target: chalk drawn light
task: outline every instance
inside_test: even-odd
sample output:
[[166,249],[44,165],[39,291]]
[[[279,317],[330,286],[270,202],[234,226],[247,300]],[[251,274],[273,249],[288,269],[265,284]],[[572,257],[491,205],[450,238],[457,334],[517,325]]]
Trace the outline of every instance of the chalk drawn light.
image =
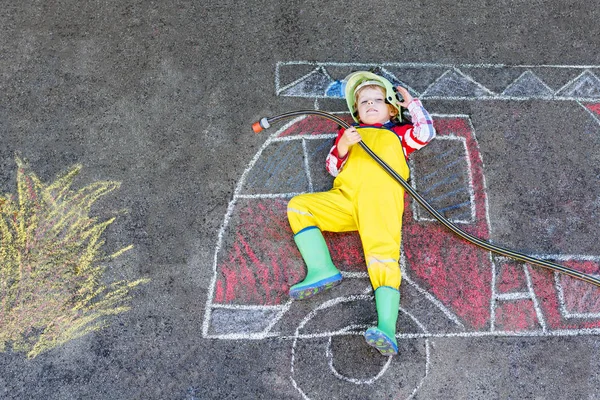
[[9,194],[0,197],[0,351],[25,352],[30,359],[45,351],[101,328],[107,324],[106,317],[125,312],[130,308],[126,305],[132,289],[147,280],[119,281],[105,285],[101,282],[106,268],[101,263],[119,256],[133,246],[128,246],[106,257],[102,251],[104,231],[114,222],[115,218],[102,221],[89,215],[91,207],[97,200],[118,188],[121,184],[110,181],[92,183],[78,190],[70,189],[74,180],[82,168],[78,164],[50,184],[44,184],[21,159],[17,158],[17,196]]

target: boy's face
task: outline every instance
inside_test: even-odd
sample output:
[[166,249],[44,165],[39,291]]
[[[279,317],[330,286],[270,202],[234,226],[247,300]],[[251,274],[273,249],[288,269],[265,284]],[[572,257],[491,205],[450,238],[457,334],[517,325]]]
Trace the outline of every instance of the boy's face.
[[390,119],[394,114],[391,109],[385,101],[385,96],[382,89],[378,88],[366,87],[359,92],[357,100],[357,108],[360,121],[364,124],[372,125],[373,124],[383,124],[390,120]]

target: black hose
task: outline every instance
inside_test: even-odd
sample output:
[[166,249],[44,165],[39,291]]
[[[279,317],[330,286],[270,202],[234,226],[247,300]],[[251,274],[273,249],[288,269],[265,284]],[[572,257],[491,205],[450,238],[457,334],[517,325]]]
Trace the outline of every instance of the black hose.
[[[600,287],[600,279],[573,269],[558,264],[543,260],[499,246],[490,243],[465,232],[452,223],[448,220],[434,208],[393,169],[373,152],[366,144],[361,141],[357,143],[387,172],[424,208],[437,220],[458,236],[479,247],[492,252],[520,261],[540,266],[572,277]],[[305,115],[317,115],[326,118],[347,129],[351,126],[340,118],[332,114],[318,110],[300,110],[282,114],[268,118],[263,118],[260,122],[261,128],[268,128],[271,124],[288,118]]]

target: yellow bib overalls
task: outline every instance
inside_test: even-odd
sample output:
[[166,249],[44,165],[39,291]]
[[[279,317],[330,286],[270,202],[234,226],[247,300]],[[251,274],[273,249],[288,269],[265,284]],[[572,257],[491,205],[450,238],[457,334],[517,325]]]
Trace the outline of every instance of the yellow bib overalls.
[[[399,265],[402,219],[404,207],[404,189],[358,145],[354,145],[350,149],[346,163],[334,181],[333,188],[327,192],[309,193],[293,197],[288,204],[288,217],[292,231],[296,234],[306,227],[315,226],[324,231],[337,232],[358,231],[362,243],[369,276],[374,290],[381,286],[386,286],[398,289],[402,280]],[[383,127],[357,127],[364,143],[406,180],[409,175],[409,170],[399,137],[393,132]]]

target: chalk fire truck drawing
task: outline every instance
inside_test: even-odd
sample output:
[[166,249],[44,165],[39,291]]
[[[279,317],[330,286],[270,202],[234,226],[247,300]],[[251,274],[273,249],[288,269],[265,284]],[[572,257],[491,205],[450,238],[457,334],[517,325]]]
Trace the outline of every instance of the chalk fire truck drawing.
[[[207,304],[203,332],[204,337],[231,340],[258,340],[277,337],[292,341],[290,380],[304,398],[320,398],[319,385],[333,385],[343,392],[345,385],[386,385],[388,389],[400,375],[406,384],[392,393],[401,397],[413,397],[430,372],[430,339],[436,337],[600,335],[600,289],[589,284],[482,250],[453,235],[408,197],[403,226],[401,303],[397,337],[402,361],[385,360],[370,369],[371,374],[339,372],[335,366],[334,341],[356,337],[377,319],[358,234],[325,234],[335,264],[346,278],[339,287],[304,302],[293,302],[287,297],[288,287],[303,278],[304,266],[292,238],[286,215],[287,200],[299,193],[328,190],[333,182],[324,170],[324,160],[338,129],[334,123],[314,116],[296,118],[278,129],[267,139],[239,180],[222,225],[214,253],[213,278]],[[586,110],[594,123],[600,125],[600,80],[596,75],[598,68],[580,68],[578,76],[557,90],[553,90],[538,77],[536,67],[472,66],[452,66],[417,64],[360,65],[292,62],[277,64],[276,89],[279,96],[314,98],[317,109],[320,99],[335,98],[337,81],[330,76],[329,70],[341,69],[340,77],[350,69],[376,68],[393,82],[401,83],[422,99],[477,101],[489,99],[566,101]],[[438,135],[433,143],[411,157],[411,185],[449,220],[468,233],[485,240],[491,238],[484,165],[473,124],[468,114],[438,114],[430,108]],[[600,274],[600,255],[545,255],[537,256],[592,275]],[[499,76],[517,76],[502,89],[490,90],[463,71],[496,67]],[[322,349],[324,363],[318,368],[302,354],[307,347],[316,346]],[[281,76],[311,67],[309,71],[285,86],[280,85]],[[405,81],[412,74],[428,81]],[[352,119],[346,114],[340,114],[347,122]]]

